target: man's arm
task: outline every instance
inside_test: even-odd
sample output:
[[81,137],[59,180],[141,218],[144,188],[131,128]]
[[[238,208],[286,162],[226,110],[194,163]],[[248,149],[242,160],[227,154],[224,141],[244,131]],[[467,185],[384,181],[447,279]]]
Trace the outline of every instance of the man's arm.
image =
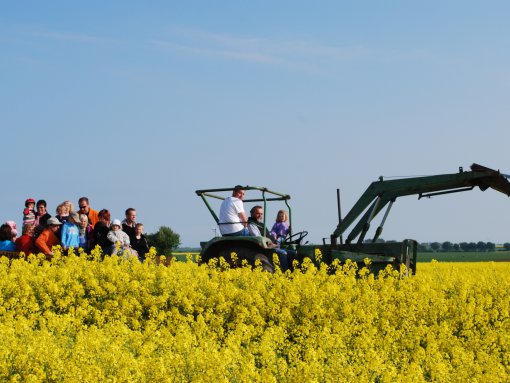
[[38,237],[36,240],[35,244],[37,249],[45,254],[50,254],[51,252],[51,248],[50,250],[46,243],[48,239],[48,233],[47,231],[43,231]]
[[243,225],[245,228],[247,225],[247,218],[245,213],[244,211],[239,213],[238,214],[238,215],[240,219],[240,221]]

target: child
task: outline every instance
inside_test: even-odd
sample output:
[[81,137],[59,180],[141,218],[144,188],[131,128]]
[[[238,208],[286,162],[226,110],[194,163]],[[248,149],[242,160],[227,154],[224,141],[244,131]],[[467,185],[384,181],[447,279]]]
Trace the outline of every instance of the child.
[[25,202],[25,208],[23,211],[23,226],[27,225],[28,224],[35,224],[36,217],[35,210],[35,200],[32,198],[28,198]]
[[285,210],[279,210],[277,216],[276,221],[272,228],[270,233],[270,237],[275,241],[283,240],[289,233],[290,229],[287,214]]
[[64,251],[66,251],[71,247],[78,249],[79,245],[79,229],[77,224],[80,222],[78,214],[75,212],[70,213],[67,221],[62,225],[61,232],[61,244]]
[[70,212],[65,204],[66,203],[60,203],[56,208],[56,213],[55,218],[57,218],[63,224],[67,222],[69,218],[69,214]]
[[[121,228],[121,221],[118,219],[114,219],[110,227],[110,230],[107,235],[108,240],[112,243],[111,248],[111,252],[110,250],[111,255],[123,255],[125,250],[130,248],[130,241],[129,237]],[[118,252],[117,250],[117,246],[119,246]]]
[[142,223],[137,223],[135,226],[135,234],[133,238],[133,240],[131,244],[132,248],[137,251],[138,255],[140,261],[143,261],[145,258],[145,254],[149,252],[149,246],[147,242],[146,238],[143,233],[144,229],[144,227]]

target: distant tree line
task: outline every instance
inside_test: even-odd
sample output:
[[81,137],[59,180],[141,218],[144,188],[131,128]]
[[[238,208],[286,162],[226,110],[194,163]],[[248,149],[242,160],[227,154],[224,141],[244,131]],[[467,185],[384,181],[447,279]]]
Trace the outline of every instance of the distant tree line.
[[[418,244],[418,251],[421,252],[491,252],[496,250],[496,243],[479,241],[480,242],[467,242],[453,243],[449,241],[441,242],[433,242],[426,244]],[[397,241],[390,240],[378,239],[377,242],[380,243],[391,243]],[[510,243],[504,243],[503,246],[504,250],[510,251]],[[365,240],[364,243],[370,243],[372,240]]]
[[[428,245],[422,244],[418,245],[418,251],[423,252],[486,252],[490,252],[495,251],[496,247],[495,243],[479,241],[480,242],[467,242],[453,243],[449,241],[446,241],[441,243],[437,242],[433,242]],[[510,243],[505,243],[504,246],[506,250],[510,249]]]

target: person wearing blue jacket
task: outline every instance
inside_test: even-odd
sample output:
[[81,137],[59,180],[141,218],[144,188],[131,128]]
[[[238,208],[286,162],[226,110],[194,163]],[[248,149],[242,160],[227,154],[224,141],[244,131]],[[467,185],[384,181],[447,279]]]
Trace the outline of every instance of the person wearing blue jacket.
[[79,235],[79,230],[78,223],[80,222],[79,215],[75,212],[69,213],[68,221],[62,225],[61,234],[61,244],[64,251],[68,251],[69,248],[72,247],[77,250],[80,244]]
[[0,226],[0,251],[15,251],[15,245],[13,241],[12,242],[13,237],[12,230],[11,226],[6,223]]

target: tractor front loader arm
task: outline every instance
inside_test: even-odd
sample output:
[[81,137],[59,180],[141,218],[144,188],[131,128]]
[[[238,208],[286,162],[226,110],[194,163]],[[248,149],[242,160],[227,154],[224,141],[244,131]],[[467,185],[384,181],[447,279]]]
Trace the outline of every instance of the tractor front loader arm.
[[[331,244],[336,244],[337,238],[341,235],[363,214],[346,239],[347,244],[351,243],[357,236],[361,234],[358,242],[362,242],[371,222],[384,207],[389,205],[383,223],[393,203],[399,197],[416,194],[421,198],[472,190],[476,185],[483,191],[490,188],[510,196],[510,183],[506,176],[495,170],[477,164],[473,164],[470,171],[464,171],[459,167],[459,173],[407,178],[392,180],[385,180],[381,177],[371,184],[337,227],[331,237]],[[376,238],[382,231],[382,224],[377,231]]]

